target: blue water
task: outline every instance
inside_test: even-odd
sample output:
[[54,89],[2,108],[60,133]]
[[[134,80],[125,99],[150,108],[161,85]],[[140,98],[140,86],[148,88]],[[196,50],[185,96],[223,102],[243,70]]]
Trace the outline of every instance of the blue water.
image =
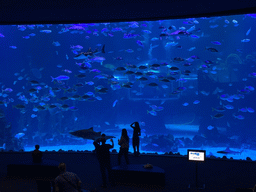
[[[186,154],[188,148],[203,149],[216,156],[224,156],[217,151],[223,151],[228,147],[232,150],[238,152],[242,151],[241,155],[226,154],[230,157],[241,159],[248,157],[256,159],[254,152],[256,148],[254,116],[256,107],[254,86],[256,77],[255,60],[256,55],[255,44],[256,19],[248,15],[235,15],[206,18],[196,18],[171,20],[86,24],[66,24],[4,25],[0,26],[0,47],[1,51],[0,80],[2,92],[0,94],[0,142],[1,146],[6,142],[7,149],[17,150],[21,149],[32,150],[35,144],[39,144],[43,150],[49,149],[56,150],[60,147],[65,150],[93,150],[92,140],[85,140],[71,136],[69,132],[92,127],[96,132],[100,132],[110,136],[115,136],[115,150],[119,148],[117,142],[123,128],[127,128],[129,137],[132,138],[132,130],[129,125],[137,120],[140,124],[141,132],[140,142],[141,152],[155,152],[162,153],[171,151]],[[130,151],[133,152],[132,141],[130,139]]]

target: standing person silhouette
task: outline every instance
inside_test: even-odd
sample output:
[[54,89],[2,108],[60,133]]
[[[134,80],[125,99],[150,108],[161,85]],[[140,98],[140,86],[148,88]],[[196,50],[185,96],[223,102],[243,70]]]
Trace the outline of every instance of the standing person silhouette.
[[[102,175],[103,185],[100,187],[106,188],[107,186],[107,181],[106,170],[107,168],[110,183],[113,185],[112,168],[111,169],[110,154],[109,149],[113,148],[114,146],[114,145],[113,139],[110,139],[111,143],[112,141],[112,145],[108,144],[106,144],[106,141],[105,134],[102,134],[101,138],[98,139],[93,142],[95,149],[98,161],[99,161],[100,169]],[[102,145],[99,144],[101,141]]]
[[[140,152],[139,154],[139,136],[141,136],[141,130],[138,122],[135,122],[130,125],[134,130],[133,133],[133,144],[134,154],[135,156],[139,156]],[[137,147],[137,152],[136,150]]]
[[118,164],[121,165],[121,157],[124,153],[124,155],[126,162],[127,166],[129,163],[128,155],[129,145],[129,138],[127,134],[127,130],[126,129],[122,129],[122,133],[120,141],[118,138],[118,143],[120,146],[120,150],[118,156]]
[[40,146],[39,145],[35,145],[35,149],[32,153],[33,163],[41,163],[42,161],[42,152],[39,150]]

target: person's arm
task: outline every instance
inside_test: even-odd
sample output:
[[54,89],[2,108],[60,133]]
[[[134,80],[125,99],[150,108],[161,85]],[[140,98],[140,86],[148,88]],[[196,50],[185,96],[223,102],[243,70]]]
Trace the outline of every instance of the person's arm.
[[118,145],[122,145],[123,141],[123,137],[121,137],[120,141],[118,138]]
[[139,129],[138,136],[141,136],[141,129]]
[[99,140],[94,140],[93,144],[95,147],[95,148],[99,146],[98,141]]
[[112,146],[113,149],[114,145],[113,139],[110,139],[110,140],[112,143],[111,147]]
[[55,192],[59,192],[59,188],[57,183],[55,183]]
[[81,185],[82,183],[79,179],[77,185],[79,190],[80,188],[81,190]]
[[135,124],[135,122],[131,124],[130,127],[135,128],[133,125]]

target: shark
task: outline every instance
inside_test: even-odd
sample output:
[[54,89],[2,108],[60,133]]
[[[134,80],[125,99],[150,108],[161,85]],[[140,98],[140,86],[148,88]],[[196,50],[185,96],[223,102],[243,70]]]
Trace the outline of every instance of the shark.
[[[94,128],[92,127],[88,129],[76,130],[78,131],[69,132],[71,135],[85,139],[98,140],[96,139],[101,138],[101,132],[96,132],[92,129]],[[107,136],[106,134],[105,139],[108,140],[106,139],[116,138],[113,136]]]
[[[82,52],[76,55],[75,55],[74,59],[87,59],[89,55],[90,56],[93,57],[95,53],[96,54],[101,52],[96,48],[93,52],[91,48],[89,48],[87,52]],[[105,53],[105,44],[102,46],[101,53]]]
[[217,153],[225,154],[229,155],[227,154],[240,154],[241,156],[241,153],[245,150],[237,151],[233,151],[228,148],[230,147],[228,147],[223,151],[217,151]]

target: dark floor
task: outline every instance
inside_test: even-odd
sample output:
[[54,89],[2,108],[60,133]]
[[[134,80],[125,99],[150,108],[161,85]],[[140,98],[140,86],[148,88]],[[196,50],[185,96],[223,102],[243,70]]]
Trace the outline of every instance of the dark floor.
[[[170,186],[166,185],[166,187],[154,186],[143,185],[127,184],[123,184],[117,183],[117,185],[113,187],[109,186],[105,189],[104,189],[99,186],[96,188],[98,192],[195,192],[199,191],[204,192],[228,192],[230,191],[235,192],[236,190],[237,189],[233,186],[229,185],[223,187],[211,186],[207,186],[206,185],[204,189],[198,189],[194,186],[192,185],[190,189],[186,185],[182,186],[174,186],[176,185]],[[37,192],[37,185],[35,179],[9,177],[5,176],[0,178],[0,192]],[[91,189],[86,189],[89,190],[93,190]]]

